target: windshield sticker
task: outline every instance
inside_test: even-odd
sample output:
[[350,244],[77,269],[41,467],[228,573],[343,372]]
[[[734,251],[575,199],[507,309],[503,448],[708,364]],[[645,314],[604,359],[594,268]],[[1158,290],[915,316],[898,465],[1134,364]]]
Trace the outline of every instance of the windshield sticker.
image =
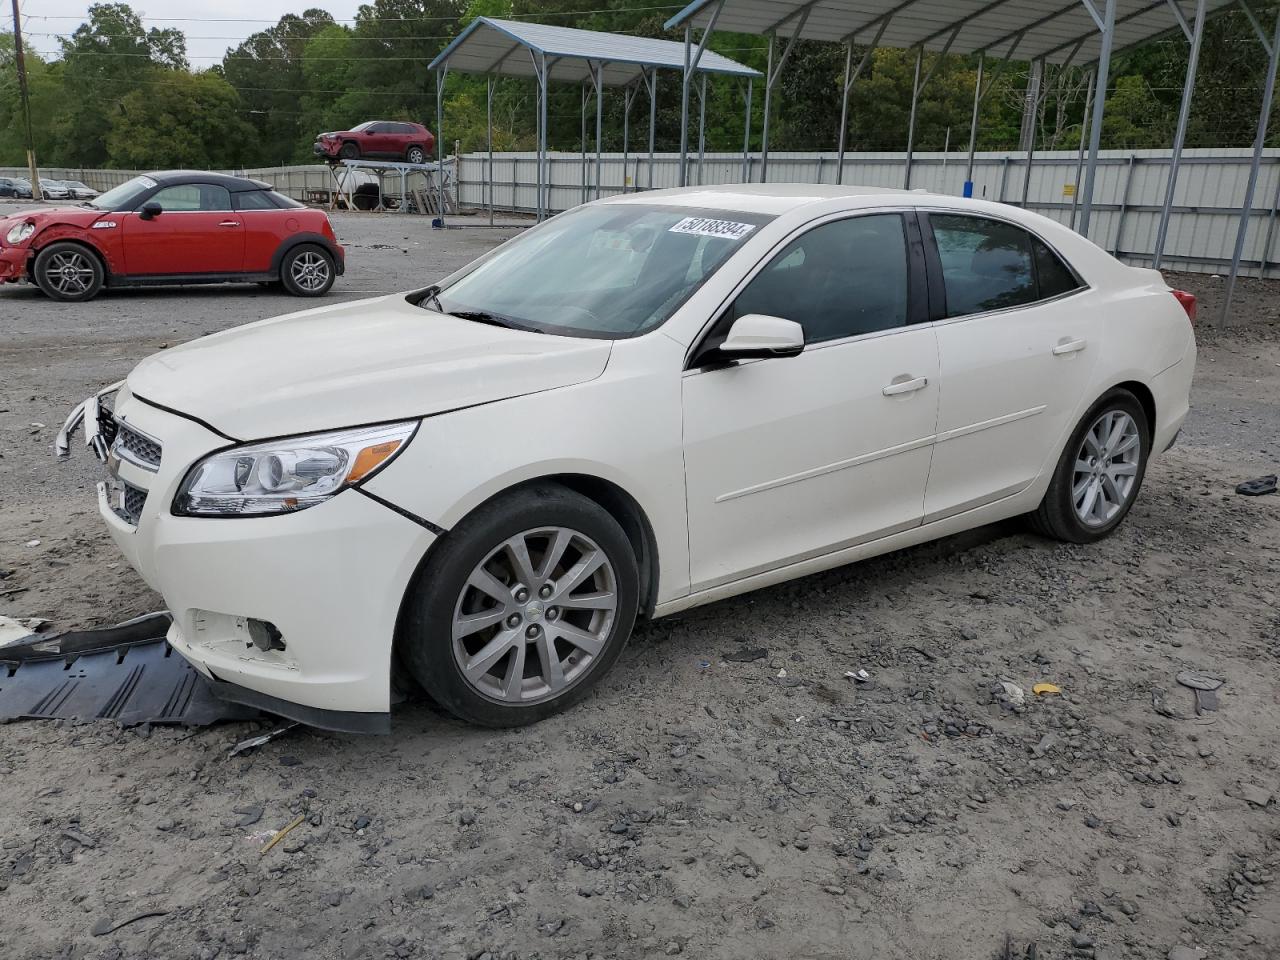
[[680,221],[670,228],[668,232],[722,238],[736,241],[742,239],[755,229],[755,225],[731,221],[694,217],[690,217]]
[[158,185],[156,181],[149,177],[145,176],[140,176],[136,179],[141,185],[147,188],[153,188]]

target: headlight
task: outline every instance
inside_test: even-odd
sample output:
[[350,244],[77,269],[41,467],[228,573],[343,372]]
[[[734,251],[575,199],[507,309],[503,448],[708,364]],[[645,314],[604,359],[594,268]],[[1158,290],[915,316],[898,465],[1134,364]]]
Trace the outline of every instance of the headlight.
[[8,232],[6,236],[6,242],[12,245],[15,245],[29,239],[35,231],[35,223],[25,222],[12,227]]
[[211,455],[191,468],[173,503],[173,513],[182,516],[261,516],[297,512],[322,502],[380,470],[410,441],[417,427],[416,421],[309,435],[232,448]]

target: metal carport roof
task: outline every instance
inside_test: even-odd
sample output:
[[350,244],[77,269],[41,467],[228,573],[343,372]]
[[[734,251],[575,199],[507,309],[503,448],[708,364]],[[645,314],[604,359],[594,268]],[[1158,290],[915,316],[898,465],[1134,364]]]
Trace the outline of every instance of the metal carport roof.
[[[538,85],[538,170],[539,220],[543,217],[549,173],[547,155],[547,114],[548,86],[554,74],[555,81],[583,85],[583,158],[585,162],[587,88],[593,90],[596,108],[596,152],[595,193],[600,195],[603,94],[605,86],[626,87],[624,115],[624,154],[625,158],[631,105],[641,85],[649,92],[649,154],[654,154],[658,70],[680,70],[685,80],[682,105],[687,115],[690,80],[696,75],[700,81],[700,130],[704,121],[706,80],[709,74],[745,79],[749,85],[761,72],[698,46],[695,61],[688,43],[479,16],[428,65],[437,77],[437,117],[436,148],[438,161],[443,141],[443,91],[449,71],[486,75],[489,163],[492,171],[492,100],[495,80],[502,76],[533,79]],[[444,211],[442,177],[440,185],[440,211]],[[749,124],[750,98],[746,110]]]
[[[537,78],[536,58],[525,53],[543,56],[554,63],[555,78],[566,83],[592,80],[593,64],[602,64],[601,79],[605,86],[623,86],[636,81],[647,68],[684,70],[685,46],[680,42],[484,17],[477,18],[429,64],[432,71],[443,67],[465,73]],[[709,50],[703,54],[697,72],[749,78],[761,76],[760,72]]]
[[[851,41],[869,43],[883,22],[885,27],[876,45],[882,47],[915,48],[963,54],[983,52],[1004,56],[1021,34],[1016,51],[1017,60],[1086,63],[1097,60],[1101,49],[1100,4],[1092,11],[1080,0],[901,0],[882,2],[869,0],[727,0],[713,26],[716,31],[779,36],[844,43]],[[1190,17],[1167,0],[1116,0],[1114,50],[1131,46],[1180,27],[1179,17]],[[705,28],[717,9],[718,0],[695,0],[665,23],[667,27]],[[1237,0],[1207,0],[1208,12],[1234,5]]]
[[[1252,205],[1280,61],[1280,12],[1273,35],[1267,33],[1248,0],[694,0],[665,23],[666,28],[683,28],[686,57],[682,135],[687,123],[687,105],[691,74],[705,50],[708,36],[715,31],[768,36],[769,41],[761,156],[761,179],[767,176],[770,97],[797,39],[836,42],[847,46],[836,176],[842,171],[849,91],[877,46],[916,49],[904,183],[909,188],[917,101],[938,63],[922,72],[924,52],[980,55],[970,134],[970,164],[973,156],[979,105],[990,85],[982,87],[985,58],[1031,61],[1023,129],[1039,102],[1043,64],[1092,64],[1090,96],[1095,82],[1099,93],[1086,107],[1087,125],[1082,124],[1081,157],[1088,132],[1088,161],[1084,173],[1079,232],[1087,236],[1112,54],[1164,34],[1180,32],[1191,46],[1154,259],[1159,267],[1187,127],[1198,55],[1207,17],[1233,5],[1242,8],[1269,59],[1249,181],[1247,185],[1223,310],[1227,317]],[[868,48],[854,70],[854,43]],[[1026,146],[1028,174],[1034,145],[1034,126]],[[684,179],[685,143],[682,136],[681,184]],[[694,47],[693,30],[702,30],[702,40]]]

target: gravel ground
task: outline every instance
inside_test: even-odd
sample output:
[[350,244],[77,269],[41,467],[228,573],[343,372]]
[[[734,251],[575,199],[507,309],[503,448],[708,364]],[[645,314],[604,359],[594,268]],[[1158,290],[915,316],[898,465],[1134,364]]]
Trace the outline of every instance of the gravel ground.
[[[418,703],[398,709],[392,737],[362,738],[296,729],[255,752],[230,759],[229,745],[267,725],[122,731],[106,724],[9,724],[0,735],[0,956],[18,958],[352,957],[697,958],[1273,958],[1280,955],[1280,695],[1280,497],[1238,498],[1235,482],[1277,470],[1280,452],[1280,286],[1242,283],[1233,330],[1212,328],[1221,281],[1188,275],[1170,278],[1201,296],[1201,354],[1191,416],[1178,446],[1152,465],[1140,500],[1115,537],[1089,548],[1046,542],[1009,523],[741,597],[643,627],[609,679],[580,708],[526,730],[495,732],[466,728]],[[72,404],[164,345],[293,308],[296,302],[250,287],[122,292],[80,308],[52,304],[25,288],[0,288],[0,614],[49,617],[56,629],[120,620],[159,603],[116,556],[96,516],[90,491],[97,465],[85,455],[57,465],[48,454],[52,432]],[[510,235],[508,230],[429,231],[417,220],[354,215],[334,218],[350,260],[333,296],[351,298],[402,289],[436,277]],[[1218,710],[1199,715],[1176,674],[1190,669],[1222,677]],[[304,821],[264,855],[263,838],[301,815]],[[1056,683],[1062,695],[1033,695],[1039,681]],[[864,685],[843,678],[861,667],[873,677]]]

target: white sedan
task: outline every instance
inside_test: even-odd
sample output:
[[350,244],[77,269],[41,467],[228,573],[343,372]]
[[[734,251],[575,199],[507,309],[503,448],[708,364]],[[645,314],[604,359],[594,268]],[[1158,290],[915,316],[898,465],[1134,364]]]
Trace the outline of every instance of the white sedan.
[[653,618],[1024,513],[1046,535],[1085,544],[1113,532],[1137,498],[1149,458],[1171,446],[1186,415],[1195,359],[1194,297],[1168,288],[1158,272],[1126,266],[1058,223],[1005,205],[893,190],[767,184],[648,192],[591,203],[551,219],[423,291],[322,308],[231,329],[152,356],[82,408],[89,440],[109,464],[99,509],[120,549],[174,613],[168,640],[228,698],[335,729],[386,730],[399,669],[460,717],[486,726],[529,723],[578,701],[616,661],[638,617]]

